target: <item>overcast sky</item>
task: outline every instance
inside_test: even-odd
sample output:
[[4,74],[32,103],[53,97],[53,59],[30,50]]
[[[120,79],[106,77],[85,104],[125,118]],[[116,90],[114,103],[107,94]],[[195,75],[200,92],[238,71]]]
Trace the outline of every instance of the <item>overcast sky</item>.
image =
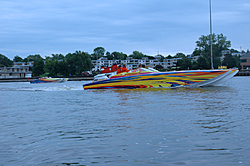
[[[174,55],[179,52],[187,54],[192,53],[196,46],[195,42],[199,39],[200,35],[209,35],[209,0],[107,0],[34,0],[30,1],[24,0],[0,0],[0,53],[12,59],[17,55],[24,58],[30,55],[39,54],[43,57],[53,54],[61,54],[65,55],[80,50],[92,54],[95,47],[104,47],[106,51],[112,52],[115,51],[126,53],[128,55],[136,50],[148,55],[155,55],[159,53],[165,56],[169,55]],[[218,34],[223,33],[232,44],[232,48],[239,50],[241,48],[244,50],[250,49],[250,0],[212,0],[212,17],[213,33]]]

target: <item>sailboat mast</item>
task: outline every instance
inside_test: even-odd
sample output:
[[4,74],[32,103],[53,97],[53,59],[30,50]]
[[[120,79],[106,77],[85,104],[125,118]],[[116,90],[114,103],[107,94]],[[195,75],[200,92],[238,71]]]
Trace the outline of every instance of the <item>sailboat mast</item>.
[[211,0],[209,0],[210,15],[210,40],[211,54],[211,69],[215,69],[213,67],[213,59],[212,46],[212,21],[211,8]]

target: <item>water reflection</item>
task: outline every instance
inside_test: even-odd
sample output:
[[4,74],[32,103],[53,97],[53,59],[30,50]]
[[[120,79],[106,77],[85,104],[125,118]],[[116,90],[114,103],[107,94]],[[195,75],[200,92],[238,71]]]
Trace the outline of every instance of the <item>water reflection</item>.
[[186,88],[182,87],[178,88],[149,88],[131,89],[117,89],[99,90],[92,90],[92,92],[101,93],[109,92],[110,93],[114,92],[118,93],[122,95],[127,94],[145,94],[149,93],[166,94],[182,94],[192,93],[196,94],[205,93],[219,93],[222,91],[231,91],[232,89],[228,87],[221,86],[218,86],[214,87],[206,87],[190,88]]
[[[124,124],[116,127],[133,128],[136,126],[140,125],[139,131],[144,127],[152,125],[153,122],[157,121],[161,121],[170,126],[173,125],[172,128],[179,126],[186,128],[180,125],[185,121],[190,120],[194,127],[193,130],[198,132],[194,135],[186,134],[182,137],[188,140],[195,136],[201,139],[203,137],[207,139],[208,138],[214,142],[213,144],[208,144],[208,141],[202,141],[196,140],[196,142],[200,142],[200,144],[195,144],[189,147],[191,151],[215,152],[219,155],[229,155],[233,154],[227,144],[222,147],[217,143],[223,141],[224,134],[232,132],[232,131],[236,126],[230,113],[230,109],[232,102],[230,95],[236,91],[228,87],[219,86],[217,87],[195,88],[184,88],[166,89],[162,88],[123,90],[112,90],[112,93],[116,93],[118,98],[121,99],[118,102],[120,106],[126,106],[127,110],[123,112],[119,112],[123,117],[124,113],[134,115],[134,111],[143,112],[143,114],[140,113],[141,117],[133,117],[138,123],[132,124],[127,122],[132,120],[123,119],[120,123],[124,120]],[[164,127],[160,127],[157,129],[152,129],[156,132],[165,132],[170,133]],[[156,117],[159,112],[165,112],[166,116]],[[131,106],[134,110],[129,109],[127,106]],[[155,113],[148,116],[148,112]],[[160,150],[164,155],[166,152]],[[188,118],[187,120],[183,120],[183,118]],[[154,103],[153,107],[150,105]],[[175,131],[179,134],[179,132]]]
[[[208,138],[216,142],[220,142],[222,139],[221,134],[228,133],[235,127],[234,122],[228,112],[229,110],[231,99],[229,94],[234,92],[233,89],[226,87],[209,87],[205,88],[178,88],[172,89],[154,88],[152,89],[114,90],[108,92],[115,93],[118,99],[118,105],[122,106],[126,106],[126,111],[121,109],[122,110],[117,112],[122,116],[130,117],[132,118],[121,118],[119,122],[121,125],[116,126],[121,130],[128,128],[134,130],[136,125],[138,131],[139,131],[146,127],[151,126],[148,130],[152,130],[156,133],[161,132],[166,132],[170,134],[169,131],[182,135],[181,132],[186,133],[183,137],[184,139],[189,140],[195,136]],[[227,155],[232,154],[227,147],[228,146],[223,147],[207,144],[207,141],[201,141],[199,145],[190,146],[190,151],[218,152],[217,155]],[[163,121],[162,125],[166,125],[172,128],[180,127],[185,128],[186,123],[189,119],[195,128],[191,129],[198,132],[194,135],[189,134],[180,129],[175,131],[168,128],[167,130],[162,126],[157,129],[153,128],[153,123]],[[135,111],[140,114],[140,118],[136,116]],[[159,111],[163,113],[160,117],[158,115]],[[159,150],[164,154],[167,152]],[[130,123],[134,120],[137,123]],[[151,103],[155,103],[152,108]],[[152,113],[149,116],[148,112]],[[182,119],[186,117],[186,120]],[[186,130],[190,132],[190,129]],[[166,116],[162,115],[166,114]]]

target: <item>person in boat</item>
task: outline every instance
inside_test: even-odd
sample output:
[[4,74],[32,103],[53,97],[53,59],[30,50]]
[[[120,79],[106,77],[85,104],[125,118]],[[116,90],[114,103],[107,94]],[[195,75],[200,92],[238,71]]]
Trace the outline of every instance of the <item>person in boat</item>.
[[117,74],[122,73],[120,72],[122,68],[121,65],[118,65],[117,70]]
[[126,72],[130,71],[126,68],[126,64],[123,64],[123,67],[118,68],[117,73],[117,74],[125,72]]
[[140,64],[138,68],[138,69],[141,68],[145,68],[145,65],[144,64]]

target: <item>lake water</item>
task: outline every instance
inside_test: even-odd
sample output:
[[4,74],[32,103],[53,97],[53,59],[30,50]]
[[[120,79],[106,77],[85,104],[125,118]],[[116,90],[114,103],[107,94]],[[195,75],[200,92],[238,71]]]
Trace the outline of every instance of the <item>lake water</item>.
[[243,166],[250,165],[250,77],[235,77],[220,86],[201,88],[152,89],[113,90],[83,90],[82,86],[85,81],[70,81],[63,83],[40,84],[18,83],[0,83],[0,166],[32,166],[36,165],[40,166],[95,165],[117,165],[121,166],[134,165],[154,165],[159,166],[164,165],[177,165],[204,166],[208,165]]

